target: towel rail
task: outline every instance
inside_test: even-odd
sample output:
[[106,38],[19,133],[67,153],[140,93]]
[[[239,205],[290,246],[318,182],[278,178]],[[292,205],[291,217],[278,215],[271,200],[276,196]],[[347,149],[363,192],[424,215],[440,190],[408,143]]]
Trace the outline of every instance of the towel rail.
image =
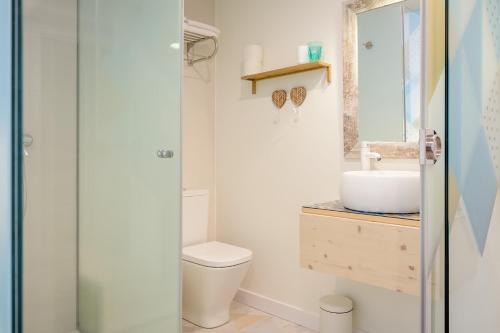
[[[186,44],[186,56],[185,61],[191,66],[198,62],[207,61],[213,58],[217,54],[219,45],[218,46],[218,41],[216,37],[212,36],[206,36],[199,34],[191,32],[185,31],[184,36],[184,41]],[[202,42],[209,41],[209,40],[213,42],[213,48],[212,52],[208,55],[198,55],[193,52],[195,45]]]

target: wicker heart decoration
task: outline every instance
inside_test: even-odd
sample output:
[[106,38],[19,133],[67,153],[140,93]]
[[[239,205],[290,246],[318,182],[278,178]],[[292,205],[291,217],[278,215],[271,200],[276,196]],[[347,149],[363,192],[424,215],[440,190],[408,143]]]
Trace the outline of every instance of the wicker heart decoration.
[[287,92],[284,90],[277,90],[273,92],[272,96],[272,100],[276,107],[280,109],[282,108],[286,101],[287,96]]
[[302,105],[306,98],[307,94],[306,88],[304,87],[296,87],[292,88],[290,93],[293,104],[297,107],[298,107],[301,105]]

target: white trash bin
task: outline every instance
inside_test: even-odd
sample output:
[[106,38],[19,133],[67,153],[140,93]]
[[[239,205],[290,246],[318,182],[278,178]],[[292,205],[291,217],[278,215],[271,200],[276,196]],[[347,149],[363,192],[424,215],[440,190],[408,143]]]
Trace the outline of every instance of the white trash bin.
[[352,320],[353,304],[352,300],[346,297],[338,295],[326,295],[320,299],[320,333],[352,333]]

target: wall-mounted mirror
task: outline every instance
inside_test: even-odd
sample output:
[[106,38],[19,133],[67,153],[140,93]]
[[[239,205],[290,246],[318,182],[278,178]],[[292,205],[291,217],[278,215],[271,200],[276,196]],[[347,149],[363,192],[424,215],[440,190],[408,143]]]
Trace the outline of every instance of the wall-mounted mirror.
[[385,157],[398,158],[416,158],[418,153],[417,143],[420,124],[420,85],[421,41],[419,0],[357,0],[345,5],[344,44],[344,147],[346,157],[356,157],[360,141],[374,142],[379,150]]

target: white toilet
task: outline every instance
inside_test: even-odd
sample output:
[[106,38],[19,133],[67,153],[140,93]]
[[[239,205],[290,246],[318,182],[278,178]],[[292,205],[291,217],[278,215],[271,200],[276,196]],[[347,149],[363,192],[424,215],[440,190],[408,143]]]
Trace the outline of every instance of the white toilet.
[[208,190],[190,190],[183,193],[183,258],[182,262],[183,268],[183,318],[188,321],[204,328],[212,328],[220,326],[229,321],[229,311],[230,305],[249,267],[253,255],[250,250],[219,242],[207,242],[208,212]]

